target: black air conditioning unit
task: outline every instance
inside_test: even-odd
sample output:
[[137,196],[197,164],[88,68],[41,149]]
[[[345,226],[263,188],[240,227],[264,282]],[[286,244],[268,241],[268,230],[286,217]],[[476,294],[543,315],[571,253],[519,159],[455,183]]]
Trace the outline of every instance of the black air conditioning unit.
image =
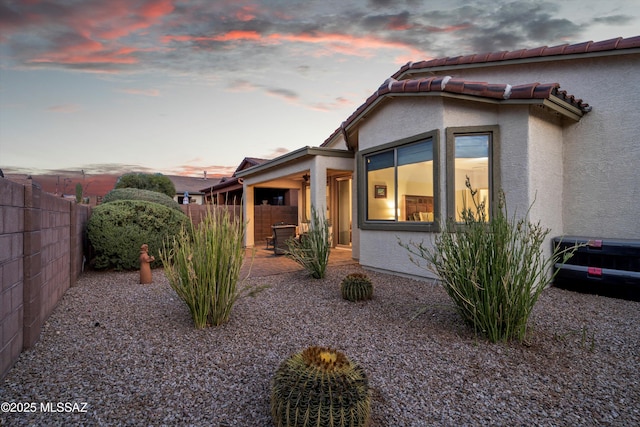
[[554,280],[554,286],[568,290],[636,301],[640,301],[640,240],[618,239],[602,239],[583,237],[564,236],[553,238],[554,247],[568,248],[578,244],[582,245],[564,265],[556,264],[557,273]]

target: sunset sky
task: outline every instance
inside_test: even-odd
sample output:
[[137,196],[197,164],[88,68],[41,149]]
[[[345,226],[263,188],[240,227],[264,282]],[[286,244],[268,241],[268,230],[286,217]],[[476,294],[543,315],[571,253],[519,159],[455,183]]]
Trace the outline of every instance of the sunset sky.
[[449,56],[635,36],[640,34],[640,0],[565,0],[561,1],[455,0],[279,0],[257,1],[235,0],[0,0],[0,168],[6,173],[45,173],[83,170],[87,173],[155,172],[186,175],[231,174],[244,157],[272,158],[301,147],[320,145],[384,80],[407,62]]

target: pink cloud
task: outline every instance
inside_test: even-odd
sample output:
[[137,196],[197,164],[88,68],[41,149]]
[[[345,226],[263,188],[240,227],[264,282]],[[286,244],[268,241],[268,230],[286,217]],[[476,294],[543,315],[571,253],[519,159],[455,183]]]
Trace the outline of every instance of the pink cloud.
[[265,39],[257,31],[249,31],[233,30],[228,32],[213,36],[201,36],[179,35],[164,35],[161,39],[164,44],[172,41],[181,42],[204,42],[209,41],[222,42],[245,41],[259,41]]
[[268,36],[270,40],[296,42],[320,45],[329,47],[329,50],[322,50],[313,54],[316,56],[326,56],[332,52],[338,52],[349,56],[370,57],[375,56],[375,51],[383,49],[402,50],[410,50],[416,58],[422,52],[417,49],[402,42],[389,41],[376,37],[371,36],[363,37],[337,33],[323,33],[313,34],[309,33],[293,34],[276,34]]
[[353,106],[353,102],[343,97],[338,97],[332,102],[325,103],[321,102],[309,105],[310,109],[323,112],[327,112],[336,110],[336,109],[352,107]]
[[58,105],[55,105],[47,108],[47,112],[48,111],[56,113],[73,113],[81,110],[80,106],[76,104],[62,104]]
[[[200,177],[204,178],[204,171],[207,171],[207,178],[214,180],[226,176],[231,176],[237,167],[237,166],[206,165],[199,166],[191,164],[178,166],[167,172],[169,174],[173,174],[181,176]],[[209,185],[213,185],[213,181],[209,183],[203,179],[203,188]]]
[[301,43],[319,46],[322,49],[309,53],[317,57],[328,56],[335,53],[343,54],[348,56],[369,57],[375,56],[377,51],[385,49],[406,51],[412,58],[425,56],[422,51],[405,43],[385,40],[379,37],[369,36],[364,37],[338,33],[323,33],[313,34],[309,33],[291,34],[273,33],[275,34],[264,35],[256,31],[249,31],[233,30],[218,35],[208,36],[167,35],[162,38],[162,42],[202,42],[206,41],[227,42],[245,41],[266,44]]
[[82,7],[59,6],[54,27],[51,18],[39,10],[37,3],[33,2],[34,8],[23,13],[24,20],[21,25],[12,27],[10,31],[29,31],[29,27],[35,30],[41,27],[64,29],[58,37],[53,37],[48,40],[49,49],[32,55],[26,62],[38,64],[50,63],[67,64],[134,64],[139,62],[135,55],[142,50],[135,47],[122,39],[127,36],[147,29],[162,22],[163,18],[174,11],[173,0],[146,0],[136,7],[128,0],[93,1]]
[[246,22],[254,20],[256,17],[256,11],[257,7],[255,6],[243,6],[240,10],[236,12],[236,17],[239,21]]
[[125,89],[119,90],[124,93],[135,95],[141,95],[155,97],[160,96],[160,91],[157,89],[144,89],[127,88]]

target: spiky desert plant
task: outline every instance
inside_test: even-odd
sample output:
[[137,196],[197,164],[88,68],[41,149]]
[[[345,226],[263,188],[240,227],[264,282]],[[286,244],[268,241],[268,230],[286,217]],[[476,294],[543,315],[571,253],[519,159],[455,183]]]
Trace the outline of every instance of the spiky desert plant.
[[202,328],[208,325],[220,325],[228,320],[232,307],[240,295],[238,282],[245,253],[243,242],[246,225],[238,215],[232,219],[227,209],[209,208],[199,225],[186,227],[176,236],[166,241],[160,255],[166,275],[172,287],[190,309],[196,328]]
[[373,287],[371,279],[366,274],[360,273],[349,273],[342,281],[340,286],[342,298],[353,302],[363,300],[371,299],[373,295]]
[[549,258],[545,258],[542,247],[550,230],[529,221],[528,214],[521,218],[508,215],[503,193],[500,194],[499,205],[490,219],[486,213],[486,206],[476,198],[477,191],[472,188],[468,177],[465,185],[470,190],[474,207],[465,207],[462,213],[463,225],[452,220],[446,223],[443,233],[437,237],[433,248],[414,242],[407,244],[399,241],[400,245],[408,250],[411,261],[420,266],[420,259],[427,261],[429,269],[439,276],[446,291],[455,304],[462,318],[478,332],[486,336],[491,342],[508,341],[514,338],[521,342],[525,339],[529,317],[539,297],[555,274],[550,271],[556,263],[564,263],[570,258],[577,247],[564,250],[555,248]]
[[292,356],[283,362],[278,369],[272,382],[271,405],[272,418],[277,427],[300,427],[315,426],[332,427],[343,426],[357,427],[366,426],[370,416],[370,397],[366,373],[358,364],[351,361],[341,352],[331,348],[312,346]]
[[309,226],[309,232],[297,239],[291,239],[287,241],[288,250],[286,255],[299,264],[308,271],[313,278],[320,279],[324,277],[329,260],[330,250],[330,245],[329,222],[324,216],[318,213],[314,206],[311,206],[311,220]]

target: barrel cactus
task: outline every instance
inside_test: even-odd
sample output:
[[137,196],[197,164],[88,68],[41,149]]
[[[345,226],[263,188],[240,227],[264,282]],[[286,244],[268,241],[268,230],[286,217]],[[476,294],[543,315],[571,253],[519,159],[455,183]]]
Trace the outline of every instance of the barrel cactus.
[[342,353],[334,349],[324,347],[312,346],[290,357],[279,366],[272,382],[271,411],[274,422],[277,427],[327,426],[325,427],[344,426],[358,427],[367,425],[370,415],[370,397],[366,373],[358,364],[351,361]]
[[357,301],[371,299],[373,295],[373,286],[371,280],[366,274],[358,273],[351,273],[343,279],[340,286],[342,297],[350,301]]

